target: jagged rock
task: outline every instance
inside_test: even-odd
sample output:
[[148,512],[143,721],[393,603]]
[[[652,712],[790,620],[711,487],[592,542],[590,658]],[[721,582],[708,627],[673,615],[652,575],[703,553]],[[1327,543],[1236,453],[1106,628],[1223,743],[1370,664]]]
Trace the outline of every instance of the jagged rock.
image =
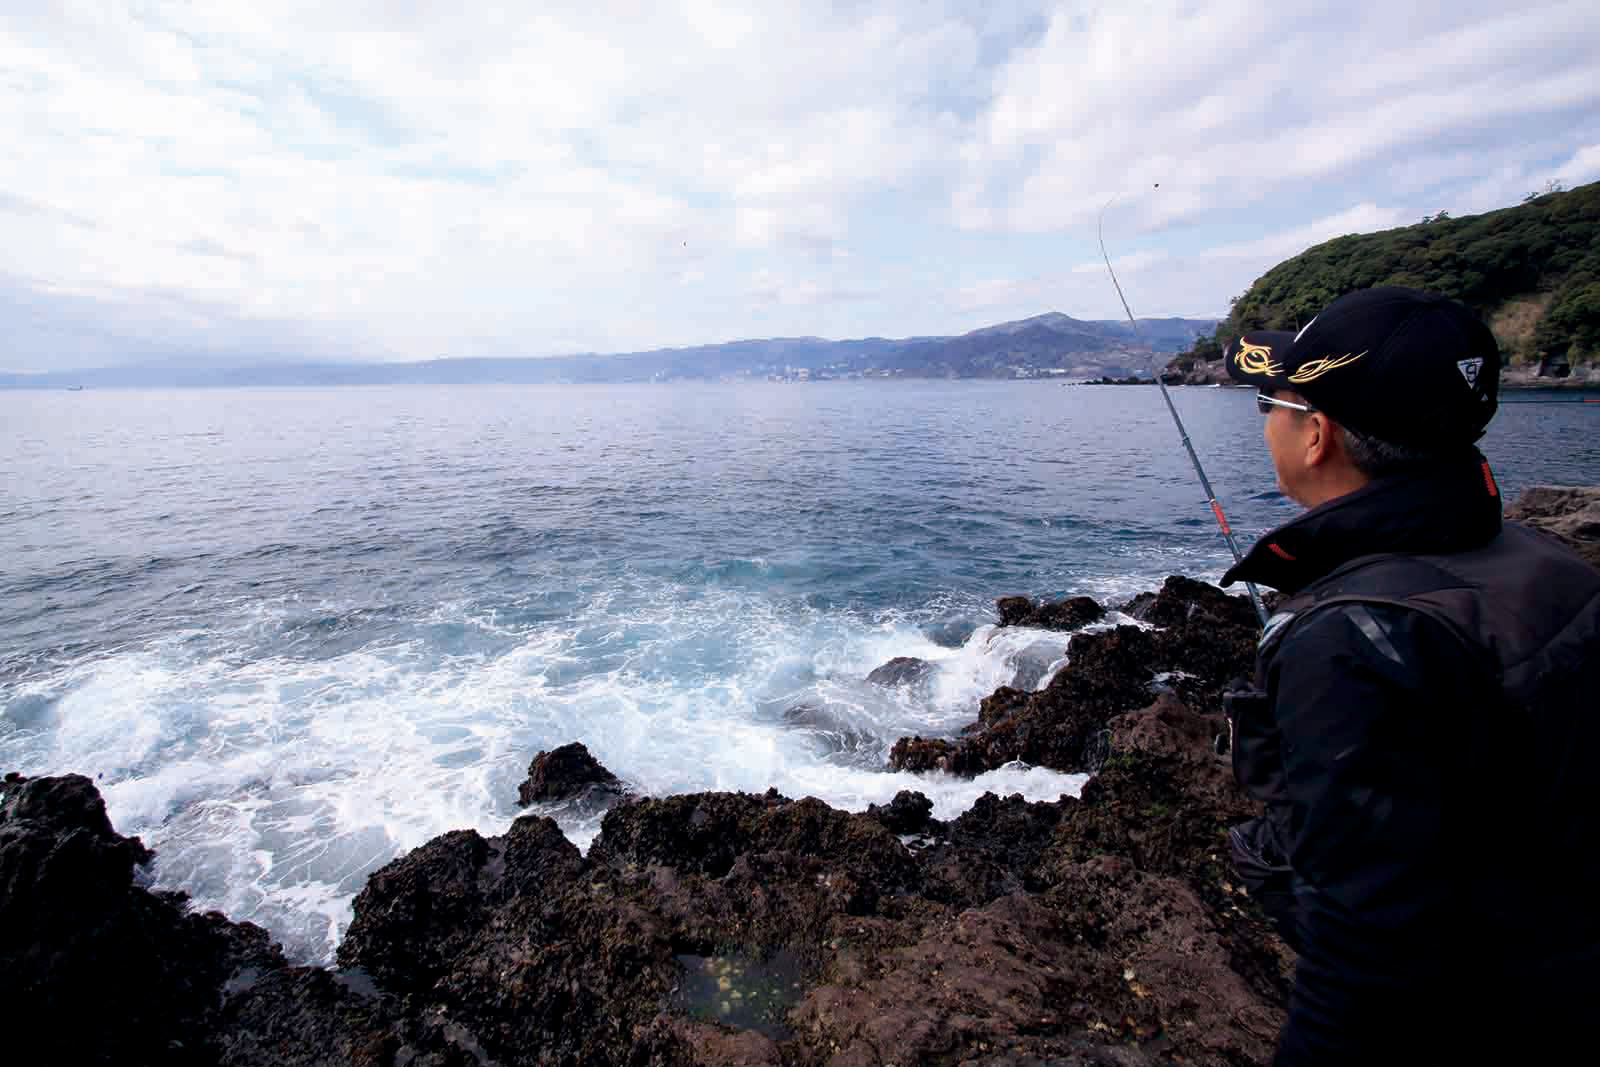
[[608,812],[589,859],[618,868],[643,868],[657,862],[683,872],[719,877],[729,872],[742,851],[782,852],[802,857],[826,857],[831,864],[870,883],[902,889],[913,883],[911,856],[879,821],[836,811],[812,797],[793,802],[771,791],[765,795],[712,793],[644,800],[619,806]]
[[928,826],[933,808],[932,801],[920,792],[901,790],[888,805],[869,805],[867,814],[876,819],[890,831],[897,834],[911,834],[920,832]]
[[1031,695],[1027,690],[1010,687],[1001,687],[980,701],[979,714],[979,723],[986,727],[991,727],[1013,713],[1027,706]]
[[25,779],[12,774],[0,788],[0,1002],[28,1035],[13,1029],[12,1046],[31,1045],[30,1063],[222,1064],[237,1067],[374,1062],[374,1050],[406,1050],[417,1065],[463,1064],[442,1031],[408,1024],[390,998],[358,995],[317,969],[291,968],[260,927],[187,911],[183,894],[151,892],[133,883],[134,868],[151,857],[139,840],[115,834],[93,782],[79,775]]
[[481,1049],[472,1033],[445,1013],[408,1012],[401,1002],[370,987],[359,974],[337,973],[314,967],[295,967],[238,974],[225,988],[227,999],[215,1028],[208,1036],[207,1045],[216,1050],[215,1062],[225,1067],[333,1067],[337,1065],[406,1065],[410,1067],[483,1067]]
[[869,672],[866,681],[888,687],[917,684],[929,677],[935,669],[935,665],[928,661],[913,657],[896,657]]
[[1057,630],[1074,630],[1105,617],[1105,609],[1097,602],[1085,595],[1058,602],[1037,603],[1025,596],[1000,597],[996,602],[1000,626],[1025,626],[1035,628]]
[[926,739],[919,736],[899,738],[891,748],[888,762],[893,769],[917,772],[942,771],[953,773],[977,773],[973,771],[968,772],[964,748],[957,743],[941,738]]
[[824,753],[853,752],[876,740],[870,732],[860,729],[844,717],[826,708],[811,704],[799,704],[784,710],[783,720],[786,725],[805,731],[815,738],[819,749]]
[[114,833],[100,797],[89,778],[72,775],[56,778],[7,777],[0,809],[0,1001],[13,1021],[27,1020],[42,1048],[49,1048],[60,1062],[204,1062],[198,1037],[226,976],[224,957],[227,947],[204,918],[187,914],[180,896],[151,894],[133,885],[134,868],[152,857],[137,838],[124,838]]
[[925,895],[958,908],[981,906],[1010,893],[1038,890],[1042,884],[1036,877],[1036,867],[1045,848],[1049,845],[1062,814],[1073,801],[1068,797],[1056,802],[1028,803],[1019,794],[1003,799],[991,792],[980,797],[970,810],[937,831],[937,839],[919,854],[925,877]]
[[915,941],[890,953],[872,953],[864,965],[840,969],[828,983],[811,991],[795,1013],[801,1032],[826,1036],[836,1063],[885,1063],[884,1049],[900,1063],[958,1062],[1000,1052],[1059,1062],[1074,1049],[1074,1030],[1086,1036],[1092,1013],[1074,988],[1081,956],[1048,907],[1025,895],[1015,895],[929,923]]
[[1592,566],[1600,570],[1600,487],[1575,487],[1538,486],[1525,489],[1504,513],[1505,520],[1515,521],[1550,534],[1570,547]]
[[[903,741],[896,748],[967,774],[1011,752],[1067,757],[1089,737],[1109,747],[1110,756],[1079,797],[1041,804],[987,794],[955,821],[932,820],[928,798],[908,791],[862,815],[837,811],[812,798],[720,793],[627,800],[611,808],[586,859],[550,820],[525,815],[498,838],[462,831],[437,838],[376,872],[356,901],[354,920],[337,954],[344,972],[287,966],[259,929],[185,914],[178,899],[132,887],[132,869],[149,853],[113,832],[88,780],[5,781],[0,834],[0,1004],[52,1023],[61,1062],[361,1064],[433,1067],[591,1063],[670,1065],[909,1063],[1234,1064],[1266,1061],[1284,1017],[1292,956],[1231,880],[1222,828],[1257,812],[1211,746],[1222,721],[1204,704],[1148,695],[1153,671],[1182,671],[1200,698],[1240,653],[1238,626],[1189,609],[1160,631],[1126,627],[1072,638],[1072,663],[1041,694],[1001,690],[986,703],[991,722],[963,740]],[[914,852],[896,834],[917,833]]]
[[[1039,862],[1038,877],[1046,883],[1064,887],[1078,878],[1086,865],[1120,862],[1125,868],[1179,881],[1208,909],[1211,934],[1225,952],[1228,975],[1219,972],[1213,982],[1243,982],[1260,1004],[1284,1005],[1292,978],[1293,955],[1235,882],[1225,837],[1227,827],[1259,813],[1260,808],[1234,781],[1227,758],[1216,756],[1211,740],[1227,726],[1220,715],[1200,715],[1169,694],[1147,707],[1115,718],[1111,723],[1111,755],[1102,770],[1083,788],[1079,802],[1065,812],[1054,839]],[[1274,1024],[1259,1028],[1260,1034],[1274,1034],[1282,1018],[1273,1012]]]
[[354,903],[355,917],[336,953],[341,965],[360,968],[392,990],[424,991],[440,979],[502,904],[524,893],[538,894],[550,882],[571,876],[582,866],[582,857],[551,819],[525,815],[514,822],[505,837],[484,839],[475,830],[450,831],[374,872]]
[[1043,690],[1029,694],[1002,689],[985,701],[979,712],[987,719],[986,728],[954,742],[938,739],[901,739],[890,751],[891,766],[905,770],[941,769],[954,774],[976,774],[1018,759],[1064,771],[1082,771],[1110,716],[1141,706],[1149,700],[1148,680],[1158,656],[1158,639],[1154,633],[1127,626],[1099,633],[1075,635],[1069,648],[1069,662]]
[[777,1044],[765,1035],[749,1030],[730,1031],[710,1022],[678,1018],[663,1013],[655,1018],[631,1051],[627,1067],[782,1067],[784,1062]]
[[574,742],[549,751],[540,751],[530,764],[527,780],[519,788],[519,805],[524,806],[539,802],[558,802],[576,798],[582,807],[598,810],[608,806],[625,795],[625,787],[619,779],[595,759],[583,744]]
[[980,703],[978,722],[956,739],[901,738],[891,749],[890,766],[909,771],[941,770],[954,774],[977,774],[1016,760],[1069,772],[1095,771],[1106,750],[1110,718],[1147,705],[1158,688],[1172,692],[1187,702],[1205,708],[1219,707],[1222,688],[1252,671],[1258,620],[1247,598],[1233,596],[1205,583],[1173,575],[1159,592],[1124,608],[1160,628],[1151,630],[1130,626],[1073,635],[1067,648],[1068,662],[1043,689],[1029,693],[1004,686]]
[[1158,594],[1141,593],[1120,610],[1141,621],[1164,627],[1196,623],[1213,622],[1228,626],[1256,627],[1260,622],[1247,597],[1229,594],[1215,586],[1180,575],[1168,576]]
[[1158,597],[1158,593],[1151,591],[1143,591],[1116,609],[1124,614],[1144,622],[1150,610]]

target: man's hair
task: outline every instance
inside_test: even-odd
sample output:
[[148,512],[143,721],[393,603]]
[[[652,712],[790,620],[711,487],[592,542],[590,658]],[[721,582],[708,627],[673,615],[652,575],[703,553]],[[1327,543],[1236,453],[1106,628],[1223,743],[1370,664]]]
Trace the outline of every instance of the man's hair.
[[1353,465],[1367,478],[1375,480],[1400,474],[1418,467],[1434,464],[1442,457],[1437,451],[1409,445],[1396,444],[1350,428],[1341,424],[1338,427],[1342,448]]

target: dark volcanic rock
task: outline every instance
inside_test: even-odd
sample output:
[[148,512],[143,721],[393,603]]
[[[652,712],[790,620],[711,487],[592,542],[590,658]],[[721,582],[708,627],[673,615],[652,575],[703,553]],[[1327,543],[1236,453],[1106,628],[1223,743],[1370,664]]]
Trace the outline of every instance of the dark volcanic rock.
[[577,798],[582,806],[598,809],[607,806],[624,795],[625,790],[621,781],[597,761],[582,743],[570,743],[553,750],[539,752],[530,764],[527,780],[519,787],[519,805],[525,806],[538,802],[554,802]]
[[1003,686],[980,704],[978,722],[957,740],[902,738],[890,749],[891,767],[913,771],[942,770],[955,774],[976,774],[1016,760],[1069,772],[1094,771],[1107,748],[1109,720],[1116,715],[1145,706],[1158,691],[1171,691],[1195,707],[1220,708],[1220,693],[1228,683],[1252,671],[1258,620],[1247,598],[1229,595],[1210,585],[1174,575],[1158,594],[1144,596],[1126,609],[1160,629],[1147,630],[1132,626],[1072,635],[1067,648],[1068,662],[1043,689],[1029,693]]
[[42,1047],[52,1049],[57,1062],[205,1062],[198,1038],[226,977],[228,945],[205,918],[186,914],[180,896],[152,894],[133,885],[133,869],[152,857],[139,840],[115,835],[99,795],[88,778],[72,775],[56,778],[7,777],[0,809],[0,1002],[12,1020],[25,1023]]
[[433,1067],[482,1067],[484,1061],[476,1038],[448,1014],[407,1011],[402,1002],[367,987],[359,975],[338,974],[310,966],[241,972],[224,987],[226,1000],[207,1042],[223,1067],[327,1067],[338,1065]]
[[980,702],[979,721],[983,726],[991,727],[1013,713],[1026,707],[1031,695],[1028,691],[1010,687],[1001,687]]
[[710,1022],[662,1015],[656,1018],[638,1039],[627,1062],[629,1067],[727,1067],[782,1067],[784,1061],[776,1043],[766,1036],[750,1030],[730,1031]]
[[1000,626],[1020,626],[1056,630],[1073,630],[1103,618],[1106,610],[1092,598],[1081,596],[1059,602],[1037,603],[1019,595],[999,598],[996,603]]
[[895,769],[918,772],[941,771],[952,773],[977,773],[976,769],[972,769],[964,745],[941,738],[927,739],[918,736],[899,738],[892,747],[889,756],[890,766]]
[[710,793],[645,800],[611,809],[602,825],[602,832],[592,848],[589,859],[621,868],[641,868],[659,863],[679,871],[719,877],[729,871],[742,851],[779,852],[802,858],[825,858],[838,869],[861,877],[861,882],[902,891],[915,883],[910,854],[878,820],[839,812],[811,797],[792,802],[771,791],[764,795]]
[[891,748],[890,765],[903,770],[941,769],[956,774],[975,774],[1017,760],[1067,771],[1081,771],[1091,764],[1090,754],[1103,746],[1101,737],[1111,716],[1149,703],[1152,668],[1160,660],[1158,635],[1129,625],[1105,632],[1075,635],[1068,649],[1069,662],[1043,690],[1029,694],[1003,689],[987,699],[981,710],[988,728],[953,742],[940,739],[902,739]]
[[941,839],[919,854],[926,877],[925,893],[931,898],[960,907],[978,907],[1005,895],[1026,890],[1037,891],[1042,885],[1035,872],[1042,853],[1051,841],[1062,814],[1072,802],[1068,797],[1054,803],[1028,803],[1018,794],[1001,800],[995,793],[985,793],[971,809],[942,829]]
[[215,912],[199,916],[186,910],[182,894],[150,892],[133,884],[133,868],[151,856],[138,840],[114,833],[98,793],[88,778],[72,775],[55,778],[6,778],[0,803],[0,1002],[12,1027],[12,1048],[30,1044],[29,1064],[219,1064],[247,1067],[284,1064],[389,1063],[403,1050],[411,1063],[442,1066],[468,1062],[441,1029],[409,1024],[389,997],[359,995],[317,970],[290,967],[262,929],[250,924],[233,924]]
[[804,1049],[834,1049],[839,1062],[885,1062],[885,1049],[902,1062],[1159,1063],[1237,1064],[1267,1062],[1283,1020],[1292,959],[1273,931],[1230,880],[1223,827],[1256,811],[1209,745],[1217,720],[1193,713],[1170,696],[1110,722],[1112,759],[1079,799],[1044,805],[988,796],[945,830],[946,840],[920,853],[927,896],[947,903],[951,910],[899,928],[921,930],[914,940],[875,947],[867,930],[849,938],[795,1014]]
[[[1079,797],[1038,804],[988,793],[952,822],[933,820],[927,797],[907,791],[861,815],[837,811],[812,798],[720,793],[627,800],[611,808],[586,859],[548,818],[521,817],[499,838],[464,831],[441,836],[376,872],[356,901],[354,921],[337,953],[344,972],[288,966],[258,928],[185,912],[179,898],[133,887],[130,876],[149,853],[113,832],[87,779],[6,780],[0,815],[0,1001],[57,1044],[56,1062],[198,1063],[436,1067],[600,1063],[656,1065],[963,1063],[1234,1065],[1267,1061],[1283,1018],[1293,957],[1231,879],[1224,827],[1256,812],[1211,746],[1223,723],[1204,698],[1249,634],[1202,590],[1159,631],[1127,627],[1072,638],[1070,665],[1041,693],[997,692],[973,737],[897,745],[903,758],[943,759],[958,774],[1027,753],[1066,761],[1101,743],[1110,755]],[[1148,694],[1156,672],[1182,672],[1158,700]]]
[[440,979],[501,904],[524,894],[539,895],[547,885],[573,877],[582,866],[582,856],[548,817],[524,816],[514,821],[505,837],[485,839],[472,830],[453,831],[435,839],[375,872],[355,901],[355,917],[337,951],[341,965],[360,968],[393,990],[424,990]]
[[1139,620],[1163,627],[1209,622],[1224,626],[1258,627],[1259,621],[1247,597],[1228,594],[1215,586],[1179,575],[1168,576],[1159,593],[1141,593],[1121,609],[1126,613]]
[[917,833],[928,827],[933,807],[932,801],[920,792],[904,790],[898,793],[888,805],[869,805],[867,814],[876,819],[890,831],[897,834],[908,834]]
[[[1168,694],[1148,707],[1112,720],[1111,755],[1101,772],[1084,787],[1079,803],[1068,810],[1040,864],[1039,879],[1065,887],[1089,867],[1119,856],[1128,868],[1180,882],[1206,911],[1206,937],[1215,942],[1210,967],[1216,974],[1205,987],[1227,994],[1203,1005],[1230,1016],[1238,1006],[1249,1003],[1260,1021],[1250,1029],[1269,1041],[1283,1020],[1277,1009],[1286,1004],[1294,957],[1234,880],[1226,838],[1226,827],[1259,813],[1259,806],[1236,785],[1227,759],[1214,755],[1212,739],[1227,726],[1219,715],[1198,715]],[[1170,955],[1171,946],[1151,938],[1151,947]],[[1219,1018],[1207,1011],[1203,1028]]]
[[866,678],[868,682],[886,686],[910,685],[918,683],[927,678],[935,669],[933,663],[914,657],[897,657],[871,671]]

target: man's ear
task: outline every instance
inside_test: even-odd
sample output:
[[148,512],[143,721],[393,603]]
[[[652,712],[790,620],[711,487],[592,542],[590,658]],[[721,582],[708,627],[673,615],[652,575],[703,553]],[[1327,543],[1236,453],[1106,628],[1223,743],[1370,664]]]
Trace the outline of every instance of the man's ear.
[[1307,414],[1306,435],[1304,439],[1305,459],[1307,467],[1316,467],[1326,464],[1335,457],[1339,448],[1338,437],[1335,424],[1321,411]]

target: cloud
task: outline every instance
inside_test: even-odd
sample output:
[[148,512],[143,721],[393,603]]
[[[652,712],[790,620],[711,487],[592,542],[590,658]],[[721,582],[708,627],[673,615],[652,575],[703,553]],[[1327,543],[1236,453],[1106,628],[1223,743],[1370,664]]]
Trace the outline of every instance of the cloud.
[[[1243,292],[1255,279],[1282,260],[1340,235],[1378,231],[1409,221],[1400,210],[1363,203],[1332,215],[1245,241],[1209,246],[1182,253],[1157,248],[1113,258],[1113,265],[1139,315],[1153,317],[1174,312],[1189,317],[1222,316],[1230,298]],[[1105,295],[1115,293],[1103,261],[1081,262],[1065,272],[1025,279],[988,279],[958,287],[949,295],[952,302],[964,310],[1021,316],[1040,306],[1062,307],[1078,317],[1120,317],[1116,312],[1087,310],[1103,304]],[[1172,309],[1151,312],[1147,308]]]
[[1412,221],[1395,208],[1382,208],[1368,201],[1326,218],[1248,241],[1208,248],[1198,257],[1208,261],[1237,260],[1272,265],[1316,245],[1340,236],[1372,232],[1393,227]]
[[1530,124],[1592,119],[1600,70],[1600,28],[1588,3],[1546,3],[1506,10],[1501,5],[1470,3],[1408,13],[1402,33],[1388,14],[1299,4],[1271,6],[1228,0],[1211,5],[1135,4],[1095,11],[1059,8],[1041,40],[1016,52],[996,74],[996,98],[964,154],[968,165],[953,217],[975,229],[1046,230],[1088,223],[1111,192],[1161,190],[1137,199],[1143,226],[1157,226],[1258,203],[1291,188],[1336,181],[1363,188],[1380,183],[1386,169],[1472,149],[1483,168],[1524,151],[1515,131]]
[[1591,144],[1583,147],[1555,171],[1554,179],[1570,187],[1591,182],[1600,179],[1600,144]]
[[21,216],[44,217],[54,222],[71,227],[92,230],[100,229],[99,224],[92,220],[32,199],[7,193],[0,192],[0,210]]
[[875,295],[870,289],[823,282],[782,278],[769,271],[761,270],[752,277],[746,290],[749,296],[759,302],[789,306],[807,307],[826,304],[843,303],[870,299]]
[[1013,279],[995,278],[982,280],[958,287],[951,295],[952,302],[964,311],[988,311],[999,308],[1050,305],[1052,297],[1060,293],[1059,284],[1039,279]]
[[157,5],[81,5],[0,28],[0,64],[22,83],[24,105],[0,117],[0,135],[39,149],[4,190],[9,207],[46,202],[86,231],[75,235],[0,219],[11,247],[43,247],[26,271],[60,284],[172,287],[253,315],[292,315],[337,329],[361,322],[379,349],[432,353],[493,317],[505,337],[567,336],[604,306],[605,294],[717,250],[831,255],[848,240],[858,201],[901,182],[920,181],[962,133],[928,98],[929,86],[974,84],[979,31],[935,8],[861,18],[702,3],[621,17],[592,5],[559,5],[524,19],[461,5],[305,4],[269,15],[251,4]]
[[[0,320],[5,323],[6,358],[0,359],[0,372],[72,371],[130,363],[167,362],[224,362],[232,364],[358,359],[370,355],[360,340],[289,318],[242,317],[230,305],[205,302],[181,291],[153,288],[59,287],[0,271]],[[17,361],[16,353],[42,353],[32,360]]]
[[[84,1],[10,8],[0,19],[0,265],[22,305],[52,308],[53,338],[6,326],[8,359],[42,366],[67,357],[60,338],[126,335],[125,354],[213,345],[221,356],[283,342],[383,359],[646,348],[768,333],[903,336],[982,326],[976,315],[1031,314],[1054,307],[1091,318],[1120,314],[1097,260],[1093,222],[1112,194],[1118,271],[1139,282],[1141,314],[1218,309],[1278,252],[1340,226],[1360,229],[1503,205],[1555,178],[1571,185],[1598,176],[1600,28],[1584,3],[1464,4],[1407,13],[1401,33],[1388,6],[1147,3],[1108,7],[1026,0],[975,6],[948,0],[828,6],[702,0],[651,6],[556,2],[528,9],[444,3]],[[197,330],[160,294],[180,294],[211,325]],[[116,344],[81,341],[98,358],[119,358]]]
[[[1150,249],[1117,257],[1112,260],[1112,267],[1117,271],[1127,273],[1142,270],[1169,258],[1169,253],[1162,249]],[[1071,269],[1076,273],[1103,273],[1106,269],[1105,259],[1090,261],[1078,264]]]

